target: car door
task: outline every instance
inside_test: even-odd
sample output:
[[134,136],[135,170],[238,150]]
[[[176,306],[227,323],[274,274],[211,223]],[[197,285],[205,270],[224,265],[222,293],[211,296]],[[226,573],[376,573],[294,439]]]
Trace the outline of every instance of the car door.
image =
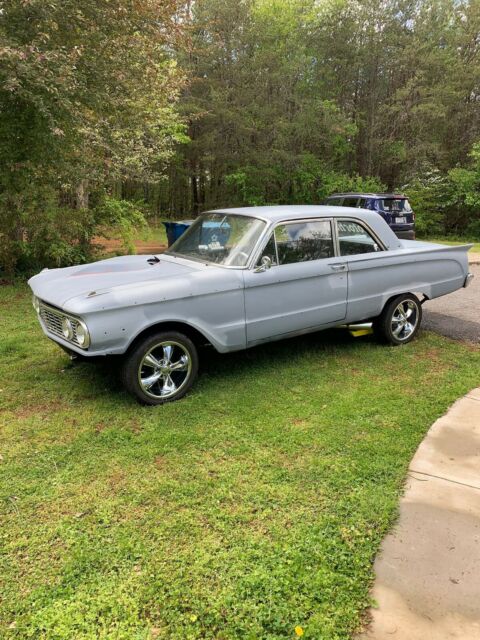
[[247,345],[279,336],[319,327],[323,325],[342,321],[346,314],[347,294],[347,275],[345,262],[335,256],[332,219],[307,220],[282,222],[275,227],[259,256],[254,267],[244,272]]
[[338,218],[336,222],[338,242],[338,253],[348,266],[348,307],[347,322],[355,322],[378,315],[381,310],[384,293],[390,285],[392,262],[388,252],[370,228],[365,225],[362,221],[350,218]]

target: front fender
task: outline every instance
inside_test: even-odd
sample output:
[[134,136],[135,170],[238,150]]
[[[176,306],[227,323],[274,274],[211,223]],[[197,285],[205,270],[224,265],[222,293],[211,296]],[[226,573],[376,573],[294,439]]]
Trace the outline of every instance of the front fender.
[[91,346],[88,351],[88,355],[124,354],[134,340],[143,332],[154,326],[164,323],[183,323],[199,332],[220,352],[224,352],[242,349],[246,347],[244,304],[244,296],[243,289],[237,288],[232,290],[211,293],[172,300],[112,309],[105,308],[88,314],[80,314],[90,330]]

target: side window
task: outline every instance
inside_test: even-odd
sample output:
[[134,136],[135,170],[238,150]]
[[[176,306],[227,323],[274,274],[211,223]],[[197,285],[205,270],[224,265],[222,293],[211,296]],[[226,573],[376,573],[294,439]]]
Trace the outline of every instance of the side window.
[[278,262],[281,265],[315,260],[334,257],[334,249],[331,225],[330,220],[319,220],[296,223],[291,223],[278,226],[275,230],[275,238],[277,246]]
[[343,205],[341,206],[348,207],[357,207],[358,199],[358,197],[348,197],[343,200]]
[[337,220],[337,226],[339,239],[340,255],[345,256],[355,255],[372,252],[381,251],[381,249],[375,240],[363,226],[355,222],[347,220]]

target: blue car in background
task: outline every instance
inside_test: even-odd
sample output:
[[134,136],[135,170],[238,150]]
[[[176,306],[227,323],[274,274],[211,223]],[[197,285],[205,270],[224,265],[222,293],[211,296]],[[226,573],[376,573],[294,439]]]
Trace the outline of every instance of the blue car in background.
[[399,238],[415,240],[415,215],[406,196],[402,194],[386,193],[338,193],[330,196],[325,200],[324,204],[334,206],[355,207],[375,211],[382,216],[390,227]]

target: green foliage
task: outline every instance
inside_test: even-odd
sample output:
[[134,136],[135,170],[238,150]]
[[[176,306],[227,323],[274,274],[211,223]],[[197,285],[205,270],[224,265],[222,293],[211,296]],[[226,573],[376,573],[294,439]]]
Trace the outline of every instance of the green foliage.
[[439,170],[424,171],[422,177],[416,179],[403,188],[408,192],[412,206],[417,215],[416,221],[418,233],[423,236],[446,235],[463,235],[475,240],[480,239],[480,143],[475,143],[470,154],[471,162],[468,168],[457,167],[452,169],[445,174],[441,174]]
[[[160,196],[160,208],[186,214],[217,206],[279,202],[316,202],[331,191],[358,185],[362,188],[380,184],[391,190],[403,184],[429,182],[425,167],[436,167],[442,177],[455,167],[467,167],[471,145],[480,138],[480,102],[477,78],[480,74],[480,49],[477,36],[480,28],[479,2],[448,0],[422,0],[414,5],[406,0],[319,2],[312,0],[248,0],[200,0],[192,5],[192,42],[194,55],[179,55],[179,63],[190,76],[189,91],[182,96],[181,107],[191,118],[189,132],[192,142],[178,152],[169,183]],[[422,228],[441,229],[435,207],[432,221],[420,214]],[[460,229],[470,218],[458,209],[452,226]]]
[[250,352],[229,355],[209,354],[194,392],[181,401],[154,410],[139,406],[117,385],[115,360],[104,365],[69,365],[66,355],[42,335],[25,286],[0,288],[0,357],[1,523],[0,638],[7,640],[181,640],[293,640],[297,624],[304,629],[306,640],[346,640],[351,638],[370,599],[373,560],[385,533],[394,523],[409,461],[430,426],[454,400],[478,384],[479,349],[423,332],[415,342],[401,349],[379,346],[368,337],[353,339],[340,330],[273,344]]
[[57,192],[47,187],[40,188],[35,184],[30,191],[26,186],[22,193],[21,210],[21,233],[16,240],[3,235],[0,227],[0,265],[8,271],[9,264],[24,272],[30,272],[46,267],[59,267],[82,263],[94,259],[96,248],[91,244],[94,237],[119,238],[125,251],[134,253],[133,237],[139,233],[146,225],[144,214],[145,206],[141,203],[135,203],[97,194],[95,198],[96,204],[88,208],[75,209],[59,205]]
[[422,237],[445,234],[445,205],[446,201],[450,196],[450,186],[448,181],[448,177],[441,175],[438,170],[425,169],[422,173],[420,177],[405,185],[402,189],[408,194],[410,203],[416,216],[416,230],[418,235]]
[[330,169],[320,160],[312,154],[303,154],[298,157],[296,166],[290,171],[282,171],[280,166],[264,167],[256,167],[248,166],[225,176],[225,185],[232,187],[231,200],[238,204],[252,206],[268,204],[309,203],[318,203],[332,193],[346,191],[364,191],[368,192],[383,191],[385,187],[378,178],[372,177],[351,176],[345,173]]
[[265,200],[265,186],[264,182],[265,174],[260,172],[254,167],[245,167],[225,176],[224,180],[227,187],[232,187],[233,195],[232,193],[233,202],[238,201],[238,204],[249,206],[259,206],[267,204]]
[[53,267],[84,262],[92,255],[89,243],[89,231],[92,225],[92,213],[88,210],[75,210],[67,206],[61,206],[58,201],[58,192],[47,185],[25,182],[14,198],[7,190],[0,194],[0,270],[12,271],[15,266],[21,270],[29,271],[47,266]]
[[[77,222],[85,214],[72,211],[89,207],[89,199],[117,179],[151,180],[162,176],[175,144],[185,142],[185,128],[175,108],[185,77],[173,58],[173,48],[181,42],[184,6],[177,0],[151,0],[133,3],[128,0],[68,0],[57,2],[13,0],[3,4],[0,13],[0,205],[1,266],[11,271],[24,256],[22,242],[41,244],[25,248],[32,256],[43,255],[57,261],[81,259],[87,247],[76,230]],[[40,228],[48,227],[46,237],[39,236],[30,220],[31,215],[40,216]],[[61,229],[54,231],[53,219],[58,219]],[[87,220],[85,234],[91,232]],[[61,225],[64,217],[69,224]]]
[[[205,209],[241,204],[318,202],[333,191],[412,185],[414,202],[418,201],[421,233],[478,233],[478,147],[471,147],[480,140],[480,46],[480,4],[473,0],[365,0],[324,1],[308,0],[201,0],[185,3],[180,0],[51,0],[10,0],[0,11],[0,226],[2,267],[12,270],[26,253],[47,255],[47,248],[23,247],[22,242],[42,242],[29,232],[28,216],[72,218],[72,230],[77,217],[66,209],[96,208],[98,192],[124,199],[145,200],[155,216],[190,217]],[[61,241],[49,235],[55,260],[80,260],[89,247],[73,234],[70,250],[63,242],[67,229],[60,230]]]
[[347,175],[349,174],[330,171],[324,175],[323,180],[322,196],[325,197],[336,192],[346,192],[350,191],[357,192],[381,192],[386,190],[386,186],[381,181],[378,177],[370,176],[363,177],[358,175]]
[[124,250],[129,253],[135,254],[135,247],[133,241],[140,231],[145,229],[147,225],[145,214],[146,209],[144,203],[121,200],[106,196],[101,202],[94,211],[98,231],[98,235],[107,238],[120,238]]

